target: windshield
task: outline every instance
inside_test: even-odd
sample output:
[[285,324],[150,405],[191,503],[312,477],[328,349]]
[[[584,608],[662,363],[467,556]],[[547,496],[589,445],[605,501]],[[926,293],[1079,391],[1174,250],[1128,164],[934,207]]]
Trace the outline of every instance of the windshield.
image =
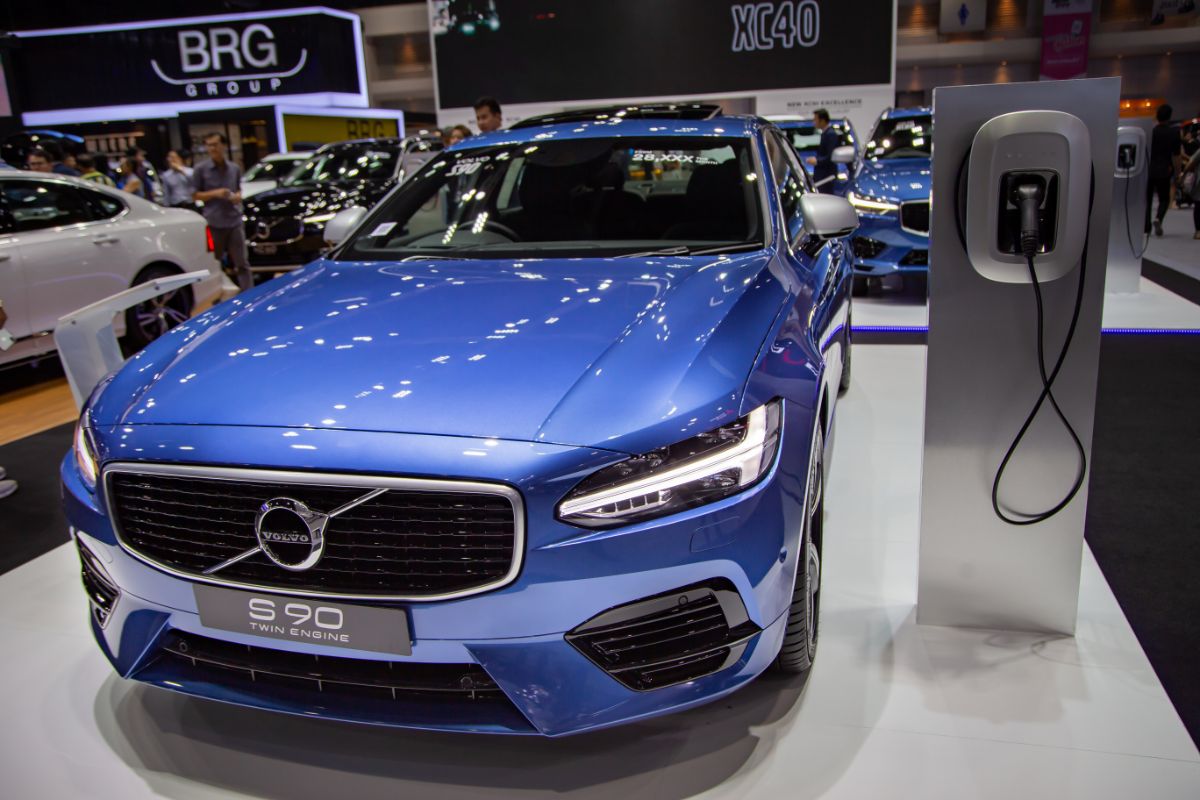
[[249,169],[244,176],[243,180],[247,181],[266,180],[279,181],[284,179],[296,166],[300,159],[274,159],[267,161],[261,161]]
[[763,231],[757,176],[749,139],[652,137],[584,139],[514,143],[442,153],[372,212],[337,256],[347,260],[394,260],[410,256],[452,253],[454,257],[560,256],[647,253],[762,247]]
[[344,147],[314,154],[310,159],[299,166],[282,183],[286,186],[317,183],[357,183],[364,180],[386,180],[395,174],[398,149],[377,146]]
[[[815,150],[819,147],[821,134],[812,124],[808,124],[784,129],[785,134],[795,150],[802,153]],[[838,146],[853,146],[855,143],[846,125],[841,121],[835,120],[830,122],[830,126],[838,133]]]
[[901,118],[885,119],[880,121],[866,147],[866,157],[870,159],[881,159],[915,157],[927,158],[931,155],[932,135],[932,117],[927,115]]

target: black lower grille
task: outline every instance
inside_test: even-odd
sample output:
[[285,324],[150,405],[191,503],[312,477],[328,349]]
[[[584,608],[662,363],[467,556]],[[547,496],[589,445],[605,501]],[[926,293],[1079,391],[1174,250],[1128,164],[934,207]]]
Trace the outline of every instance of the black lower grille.
[[748,619],[743,602],[730,582],[719,580],[687,587],[610,610],[590,620],[567,634],[566,640],[600,667],[629,688],[641,691],[660,688],[695,679],[729,666],[739,658],[749,640],[761,630]]
[[284,686],[322,693],[352,694],[395,699],[417,695],[428,697],[454,697],[466,700],[506,699],[503,693],[483,668],[475,664],[448,664],[378,661],[313,655],[238,644],[175,631],[166,638],[159,657],[178,660],[191,667],[228,671],[267,686]]
[[886,248],[886,244],[877,240],[867,237],[854,237],[852,240],[852,247],[855,258],[875,258]]
[[[217,571],[211,578],[247,585],[356,596],[416,598],[456,593],[497,585],[508,575],[517,555],[517,510],[508,495],[457,491],[390,490],[330,519],[324,529],[325,549],[317,564],[301,572],[284,569],[259,552]],[[266,482],[114,470],[106,473],[110,508],[124,545],[150,561],[186,574],[201,576],[205,571],[258,546],[255,523],[260,508],[270,499],[287,498],[303,503],[315,512],[328,513],[371,492],[370,479],[355,487],[320,485],[301,482]]]
[[928,250],[924,249],[912,249],[898,262],[902,266],[928,266]]
[[119,590],[100,564],[96,556],[84,546],[76,542],[81,562],[82,581],[89,600],[90,609],[96,622],[102,626],[106,623],[120,595]]
[[902,228],[921,234],[929,234],[930,206],[929,201],[903,202],[900,209],[900,217]]
[[279,218],[275,219],[250,219],[245,224],[245,236],[248,241],[274,243],[288,242],[296,239],[303,235],[304,229],[302,221],[296,218]]

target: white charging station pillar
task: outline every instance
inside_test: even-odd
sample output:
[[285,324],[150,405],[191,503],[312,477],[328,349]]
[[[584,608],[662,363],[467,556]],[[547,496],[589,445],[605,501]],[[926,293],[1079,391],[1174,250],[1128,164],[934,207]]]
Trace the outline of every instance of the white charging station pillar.
[[1118,128],[1116,150],[1114,157],[1114,183],[1108,244],[1109,248],[1106,287],[1107,293],[1137,293],[1140,287],[1141,261],[1145,246],[1144,226],[1147,197],[1149,149],[1151,122],[1147,120],[1130,120]]
[[[1014,527],[994,515],[991,500],[992,480],[1008,448],[1043,389],[1036,356],[1037,316],[1033,286],[1021,276],[1021,261],[1002,274],[973,266],[960,235],[960,179],[979,130],[992,119],[1011,112],[1042,110],[1067,113],[1081,121],[1091,148],[1084,188],[1092,185],[1090,214],[1076,214],[1090,204],[1087,190],[1071,191],[1062,209],[1084,229],[1062,232],[1086,236],[1086,270],[1077,329],[1053,393],[1078,433],[1090,460],[1120,82],[1118,78],[937,88],[934,92],[933,175],[926,400],[917,619],[924,624],[1073,634],[1076,619],[1087,493],[1087,484],[1057,516],[1035,524]],[[1066,432],[1047,406],[1037,417],[1009,465],[998,496],[1003,508],[1023,512],[1047,510],[1069,492],[1078,470],[1078,453]],[[1068,264],[1065,274],[1057,267],[1047,272],[1040,284],[1045,308],[1045,350],[1049,370],[1064,341],[1076,301],[1081,266]],[[992,169],[1003,171],[1008,160],[1046,153],[1045,174],[1074,168],[1053,162],[1062,155],[1054,135],[1033,141],[1023,153],[996,153]],[[993,238],[972,239],[994,253]],[[975,194],[981,198],[1000,193],[1000,185]],[[1079,187],[1073,176],[1059,185]]]

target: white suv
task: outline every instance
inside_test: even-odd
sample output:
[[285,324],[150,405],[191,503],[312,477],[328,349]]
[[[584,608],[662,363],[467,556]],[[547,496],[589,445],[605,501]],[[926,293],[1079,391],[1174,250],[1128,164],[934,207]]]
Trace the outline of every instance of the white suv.
[[0,299],[8,316],[6,328],[16,341],[12,348],[0,353],[1,365],[55,350],[52,333],[59,317],[149,279],[206,268],[212,274],[208,279],[131,309],[113,327],[138,349],[190,316],[194,307],[218,294],[221,270],[208,248],[205,220],[193,211],[166,208],[117,190],[65,176],[12,170],[0,171]]

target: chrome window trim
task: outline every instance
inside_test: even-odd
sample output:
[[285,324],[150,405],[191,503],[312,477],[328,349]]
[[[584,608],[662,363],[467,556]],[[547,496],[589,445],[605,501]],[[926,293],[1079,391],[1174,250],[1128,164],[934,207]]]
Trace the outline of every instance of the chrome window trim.
[[912,228],[906,226],[903,221],[904,217],[904,207],[910,205],[924,204],[930,207],[929,210],[930,215],[932,212],[930,200],[910,200],[901,202],[897,211],[901,229],[906,232],[916,235],[929,237],[929,230],[922,231]]
[[[522,569],[525,553],[525,516],[522,496],[514,487],[498,483],[382,476],[344,473],[296,472],[284,470],[128,462],[116,462],[103,466],[100,478],[104,491],[105,511],[121,549],[134,558],[167,574],[190,581],[246,590],[283,595],[380,602],[434,602],[461,598],[499,589],[514,582]],[[468,493],[504,497],[513,508],[514,546],[512,563],[504,576],[487,584],[459,591],[434,595],[351,594],[261,585],[189,573],[158,562],[136,551],[126,542],[113,509],[109,476],[116,473],[184,477],[231,482],[273,482],[323,486],[360,488],[367,490],[378,488],[415,491]]]

